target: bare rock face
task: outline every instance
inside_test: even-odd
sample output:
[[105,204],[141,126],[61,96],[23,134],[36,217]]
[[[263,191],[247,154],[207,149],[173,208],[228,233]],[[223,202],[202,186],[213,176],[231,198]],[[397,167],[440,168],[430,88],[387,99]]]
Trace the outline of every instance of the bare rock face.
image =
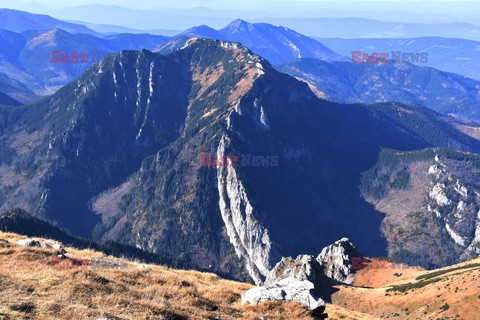
[[52,246],[46,243],[45,243],[33,238],[29,238],[27,239],[23,239],[16,242],[17,245],[19,245],[27,247],[34,247],[51,248]]
[[51,246],[53,249],[57,250],[57,254],[62,255],[66,254],[67,252],[61,243],[60,243],[56,241],[51,240],[49,241],[48,241],[47,245]]
[[295,259],[288,257],[284,258],[268,273],[265,283],[267,284],[271,284],[281,280],[290,278],[302,281],[308,281],[314,284],[318,284],[323,275],[323,267],[316,261],[314,256],[308,255],[300,255]]
[[140,271],[148,272],[152,272],[152,268],[147,265],[143,264],[139,264],[141,265],[137,265],[136,269]]
[[[256,217],[259,214],[250,202],[249,197],[243,184],[238,177],[238,173],[233,166],[223,167],[218,167],[217,175],[219,198],[219,205],[223,220],[231,243],[235,249],[237,256],[245,261],[246,268],[249,274],[256,284],[261,284],[270,268],[269,261],[271,253],[271,243],[268,230],[264,228]],[[222,136],[217,152],[217,158],[223,158],[225,151],[225,146],[230,142],[226,136]]]
[[268,273],[264,285],[248,290],[242,297],[242,303],[256,304],[265,301],[293,301],[301,303],[306,306],[309,310],[317,312],[323,310],[325,303],[318,295],[317,289],[320,287],[321,278],[325,277],[322,270],[322,266],[316,261],[314,256],[308,255],[300,255],[295,259],[290,257],[284,258]]
[[315,295],[315,288],[313,283],[307,280],[300,280],[293,278],[286,278],[272,283],[250,289],[242,297],[242,304],[249,303],[254,305],[266,301],[275,301],[279,302],[284,301],[290,301],[299,302],[305,305],[309,310],[314,311],[324,308],[325,303],[322,299]]
[[309,310],[315,313],[322,313],[326,303],[320,298],[321,289],[326,286],[330,286],[336,282],[341,282],[347,284],[351,284],[354,279],[354,274],[355,270],[352,270],[351,258],[356,257],[361,257],[353,244],[346,237],[323,249],[316,259],[313,255],[300,255],[294,259],[291,257],[284,257],[278,262],[274,268],[270,270],[263,285],[248,290],[242,297],[242,303],[256,304],[265,301],[292,301],[299,302],[306,306]]
[[334,280],[347,284],[352,284],[355,277],[355,270],[352,270],[352,258],[362,256],[348,238],[342,238],[333,244],[322,249],[321,253],[317,256],[316,260],[323,266],[325,275]]
[[436,155],[434,159],[436,162],[429,167],[428,174],[431,180],[429,188],[429,199],[426,200],[428,212],[433,213],[456,246],[460,253],[460,260],[464,261],[480,256],[480,196],[478,192],[478,187],[467,182],[470,178],[464,176],[460,179],[455,173],[454,164],[451,160],[443,159]]

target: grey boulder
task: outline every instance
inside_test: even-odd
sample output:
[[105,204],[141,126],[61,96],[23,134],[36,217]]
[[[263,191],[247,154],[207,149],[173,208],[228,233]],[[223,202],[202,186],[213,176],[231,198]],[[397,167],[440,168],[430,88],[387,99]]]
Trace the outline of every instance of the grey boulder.
[[242,304],[248,303],[254,305],[266,301],[275,301],[279,302],[286,301],[299,302],[306,306],[309,310],[313,311],[325,307],[325,302],[320,298],[314,294],[314,287],[313,283],[307,280],[300,280],[292,278],[286,278],[276,282],[253,288],[247,291],[242,297]]
[[17,245],[28,247],[35,247],[49,248],[53,247],[48,244],[33,238],[29,238],[27,239],[23,239],[16,242]]

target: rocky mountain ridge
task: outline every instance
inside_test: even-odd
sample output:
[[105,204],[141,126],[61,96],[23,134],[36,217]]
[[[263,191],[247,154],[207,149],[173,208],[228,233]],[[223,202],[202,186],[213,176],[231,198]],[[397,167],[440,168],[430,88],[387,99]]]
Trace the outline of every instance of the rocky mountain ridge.
[[[376,209],[387,214],[383,223],[384,233],[391,238],[389,252],[390,257],[415,265],[420,265],[430,268],[448,263],[458,257],[462,261],[477,257],[479,252],[479,215],[478,183],[475,181],[478,174],[478,155],[445,150],[416,151],[398,155],[398,159],[391,158],[391,151],[386,151],[380,158],[379,163],[366,173],[363,178],[363,194],[368,201],[375,205]],[[427,248],[437,248],[432,252],[426,251]]]
[[[341,105],[318,99],[305,83],[278,72],[266,61],[238,43],[204,39],[192,39],[183,48],[165,56],[147,51],[124,51],[106,58],[54,95],[34,105],[0,109],[0,132],[2,147],[0,174],[0,209],[20,207],[45,220],[54,221],[74,234],[126,244],[159,256],[172,266],[216,272],[237,279],[262,282],[282,256],[296,256],[300,253],[314,253],[346,235],[367,256],[383,256],[389,251],[405,262],[409,256],[396,254],[391,240],[382,225],[384,217],[359,190],[362,174],[377,164],[379,154],[386,149],[399,150],[397,154],[434,147],[453,148],[480,153],[480,142],[455,129],[438,114],[420,106],[395,103],[381,103],[373,105]],[[237,166],[203,166],[203,154],[219,157],[245,155],[278,158],[278,163]],[[444,265],[460,259],[461,252],[456,251],[449,256],[427,257],[424,265]],[[450,249],[449,245],[435,243],[435,248]]]

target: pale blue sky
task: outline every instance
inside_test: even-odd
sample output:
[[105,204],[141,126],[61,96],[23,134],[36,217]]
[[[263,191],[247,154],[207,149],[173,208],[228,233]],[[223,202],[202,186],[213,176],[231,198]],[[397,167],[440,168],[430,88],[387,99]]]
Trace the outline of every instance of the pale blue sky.
[[[480,1],[476,0],[408,0],[404,1],[390,0],[274,0],[134,0],[38,0],[34,1],[22,0],[0,0],[0,7],[27,11],[37,13],[47,14],[59,19],[99,24],[113,24],[142,30],[155,29],[173,29],[177,24],[160,23],[165,19],[177,16],[183,18],[178,20],[178,29],[199,24],[207,24],[215,28],[221,27],[234,18],[241,18],[248,21],[259,22],[275,21],[284,24],[277,19],[292,18],[345,18],[356,17],[403,23],[426,23],[465,22],[480,26]],[[109,8],[90,7],[86,8],[75,8],[73,7],[98,4],[127,8],[136,10],[131,12]],[[147,19],[154,13],[159,18],[153,22]],[[201,17],[198,19],[188,18],[194,16]]]
[[301,3],[319,4],[323,3],[340,7],[347,7],[351,5],[347,2],[354,2],[358,3],[358,10],[362,5],[370,8],[374,5],[381,3],[389,3],[394,7],[398,6],[403,7],[430,7],[433,9],[441,3],[448,3],[452,4],[451,8],[454,9],[459,4],[472,3],[479,2],[476,0],[382,0],[352,0],[348,1],[340,0],[265,0],[261,1],[257,0],[177,0],[173,1],[157,0],[76,0],[61,1],[57,0],[37,0],[33,1],[25,0],[0,0],[0,8],[4,4],[12,4],[16,2],[39,4],[49,7],[56,8],[70,7],[79,5],[94,4],[103,4],[142,9],[158,7],[183,8],[190,8],[200,6],[244,10],[249,9],[245,6],[258,7],[294,7]]

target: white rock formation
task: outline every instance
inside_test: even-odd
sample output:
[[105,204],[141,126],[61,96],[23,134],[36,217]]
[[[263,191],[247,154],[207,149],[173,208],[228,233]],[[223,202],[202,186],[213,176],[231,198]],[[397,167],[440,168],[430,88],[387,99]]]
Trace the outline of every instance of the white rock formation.
[[480,255],[480,193],[473,188],[468,188],[464,181],[457,177],[449,170],[449,166],[436,155],[435,162],[429,169],[432,180],[429,192],[429,196],[433,201],[428,204],[427,208],[429,212],[434,212],[437,218],[441,219],[441,223],[452,240],[458,245],[464,248],[459,260],[467,260]]
[[362,257],[355,247],[348,238],[342,238],[333,244],[322,249],[321,253],[318,255],[316,260],[325,268],[325,275],[331,279],[348,284],[352,284],[355,278],[355,272],[352,268],[352,257]]
[[323,267],[316,261],[314,256],[308,255],[299,255],[295,260],[290,257],[285,257],[271,270],[267,276],[265,283],[268,284],[274,283],[280,280],[287,279],[287,278],[296,279],[302,281],[306,280],[314,284],[319,283],[320,278],[323,277]]
[[[268,273],[270,269],[269,263],[271,247],[271,243],[268,230],[255,218],[255,211],[249,200],[247,193],[233,166],[217,166],[217,180],[219,196],[219,206],[221,213],[230,241],[234,247],[238,257],[245,261],[247,271],[256,284],[260,284]],[[225,147],[228,142],[228,138],[224,135],[219,144],[217,151],[217,157],[222,158],[225,154]]]
[[249,303],[253,305],[266,301],[275,301],[279,302],[286,301],[293,301],[302,303],[310,310],[316,310],[325,306],[325,302],[313,293],[315,288],[312,282],[305,280],[300,280],[292,278],[286,278],[274,283],[259,287],[256,287],[249,290],[242,296],[242,304]]
[[439,206],[451,205],[451,202],[447,197],[444,192],[445,188],[444,184],[437,183],[429,193],[429,196],[436,201]]
[[446,229],[450,236],[455,242],[457,244],[464,247],[465,245],[465,240],[458,234],[452,229],[448,223],[445,223],[445,225]]
[[322,286],[332,284],[332,279],[346,283],[354,282],[353,271],[351,268],[351,258],[360,255],[352,244],[346,237],[324,248],[317,258],[311,255],[300,255],[295,259],[290,257],[284,258],[268,273],[264,285],[253,288],[247,291],[242,297],[242,303],[256,304],[265,301],[292,301],[299,302],[303,304],[312,311],[322,311],[325,303],[319,296]]
[[476,230],[475,233],[474,238],[471,243],[462,255],[461,258],[463,260],[467,260],[471,258],[471,257],[480,256],[480,210],[478,213],[478,218],[476,226]]
[[64,250],[64,249],[61,243],[51,240],[47,241],[47,244],[51,246],[53,248],[57,250]]
[[151,272],[152,270],[152,268],[147,265],[143,264],[139,264],[141,265],[137,265],[136,268],[137,270],[147,272]]
[[17,245],[19,245],[27,247],[37,247],[48,248],[52,248],[52,246],[46,243],[45,243],[33,238],[29,238],[27,239],[23,239],[16,242]]

